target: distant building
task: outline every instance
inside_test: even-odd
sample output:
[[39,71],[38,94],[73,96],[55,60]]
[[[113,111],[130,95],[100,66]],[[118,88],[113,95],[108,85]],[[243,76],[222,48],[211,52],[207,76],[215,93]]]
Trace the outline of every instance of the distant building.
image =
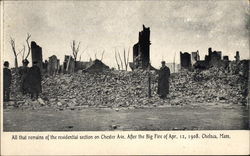
[[82,71],[84,72],[88,72],[92,73],[101,72],[108,71],[110,70],[109,66],[105,65],[101,60],[95,59],[94,61],[90,62],[88,63],[90,63],[88,67],[87,68]]
[[220,51],[213,51],[210,55],[209,67],[220,67],[222,64],[222,52]]
[[[200,60],[193,64],[193,67],[197,69],[207,69],[213,67],[228,69],[229,69],[229,65],[230,61],[228,56],[223,56],[223,60],[222,57],[222,52],[220,51],[212,51],[212,47],[208,48],[208,55],[205,55],[205,60]],[[239,54],[236,53],[236,55],[238,55],[237,58],[239,57]],[[235,57],[236,59],[236,56]]]
[[229,57],[227,56],[223,56],[223,60],[225,61],[229,61]]
[[180,64],[172,63],[166,63],[166,65],[170,70],[171,73],[175,73],[179,72],[180,68]]

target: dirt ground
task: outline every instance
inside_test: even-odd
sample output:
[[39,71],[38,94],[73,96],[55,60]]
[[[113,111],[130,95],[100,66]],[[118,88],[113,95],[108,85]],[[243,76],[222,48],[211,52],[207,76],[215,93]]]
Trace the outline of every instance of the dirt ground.
[[47,108],[35,110],[30,110],[19,108],[8,108],[4,109],[4,120],[3,125],[4,131],[101,131],[124,130],[128,131],[133,130],[138,130],[142,131],[147,130],[218,130],[236,130],[249,129],[249,111],[244,107],[237,105],[231,105],[227,104],[223,105],[211,104],[193,104],[186,106],[165,106],[149,108],[124,109],[100,108],[93,108],[73,109],[75,110],[67,109],[62,111],[49,109]]

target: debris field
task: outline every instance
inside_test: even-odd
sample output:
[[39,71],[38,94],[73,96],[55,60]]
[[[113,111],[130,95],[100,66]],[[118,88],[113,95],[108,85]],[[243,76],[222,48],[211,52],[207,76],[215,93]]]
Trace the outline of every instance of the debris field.
[[[178,106],[182,106],[194,104],[203,105],[210,103],[217,105],[222,104],[246,105],[247,99],[244,93],[247,89],[247,80],[242,77],[238,74],[233,74],[224,72],[215,68],[210,68],[212,69],[201,71],[193,71],[183,70],[182,72],[171,74],[170,81],[170,93],[167,99],[164,100],[159,98],[157,94],[157,89],[158,75],[156,71],[151,71],[149,72],[144,70],[126,71],[109,70],[101,72],[94,72],[92,73],[81,71],[69,74],[59,74],[55,76],[43,76],[42,85],[42,92],[39,99],[36,101],[32,101],[28,95],[22,95],[18,84],[20,84],[18,76],[14,71],[13,73],[13,81],[11,89],[11,97],[15,100],[8,103],[6,107],[20,107],[26,109],[54,108],[57,110],[71,109],[72,110],[92,107],[97,108],[112,108],[116,109],[120,108],[129,109],[149,107]],[[151,79],[151,97],[148,96],[149,75]]]

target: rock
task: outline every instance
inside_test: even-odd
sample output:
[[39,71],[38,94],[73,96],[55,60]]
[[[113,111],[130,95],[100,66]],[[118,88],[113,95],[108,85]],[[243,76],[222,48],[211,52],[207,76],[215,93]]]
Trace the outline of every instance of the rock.
[[55,102],[57,100],[54,98],[49,99],[50,102]]
[[40,98],[38,98],[37,100],[43,107],[45,104],[45,102]]
[[17,105],[24,105],[25,103],[25,101],[17,101]]
[[62,106],[62,103],[61,102],[57,102],[58,107],[59,106]]
[[224,97],[219,97],[219,100],[226,100],[226,98]]
[[221,103],[226,103],[226,100],[220,100]]
[[111,125],[111,129],[115,130],[116,129],[118,128],[118,125]]
[[30,104],[33,106],[38,106],[39,104],[38,100],[37,100],[32,101],[31,99]]

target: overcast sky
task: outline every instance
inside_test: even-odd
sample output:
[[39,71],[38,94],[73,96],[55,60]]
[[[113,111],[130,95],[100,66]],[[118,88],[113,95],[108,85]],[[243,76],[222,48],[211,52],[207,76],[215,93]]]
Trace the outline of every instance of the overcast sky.
[[16,40],[16,49],[22,49],[22,45],[25,44],[25,38],[28,31],[31,35],[31,41],[35,41],[43,48],[43,58],[46,59],[51,55],[56,54],[62,62],[65,54],[71,54],[70,44],[72,40],[81,41],[80,52],[87,48],[86,52],[82,56],[83,61],[89,60],[89,57],[95,58],[95,52],[98,58],[101,58],[102,51],[105,50],[103,62],[110,66],[116,66],[114,52],[115,46],[122,54],[124,46],[127,50],[130,46],[130,62],[132,59],[132,47],[138,40],[138,32],[142,30],[142,24],[151,29],[151,41],[150,52],[152,65],[158,68],[162,59],[172,63],[176,53],[176,62],[179,62],[179,51],[185,51],[189,52],[199,50],[202,60],[207,52],[208,47],[212,47],[215,50],[222,51],[223,55],[229,55],[229,59],[233,60],[236,50],[240,51],[241,58],[249,59],[249,28],[249,8],[247,0],[226,0],[206,1],[202,0],[188,1],[183,0],[179,1],[167,1],[161,0],[159,1],[57,1],[24,1],[20,2],[16,1],[4,1],[4,60],[10,61],[12,67],[14,65],[13,60],[14,56],[9,43],[10,36]]

